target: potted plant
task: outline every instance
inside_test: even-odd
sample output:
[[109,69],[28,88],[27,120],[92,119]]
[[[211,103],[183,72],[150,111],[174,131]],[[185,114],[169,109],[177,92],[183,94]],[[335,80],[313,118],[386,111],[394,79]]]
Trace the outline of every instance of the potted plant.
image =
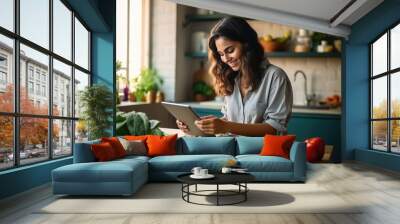
[[141,112],[132,111],[128,112],[122,112],[118,111],[116,115],[116,134],[120,136],[127,135],[158,135],[163,136],[164,134],[159,127],[160,121],[156,120],[150,120],[145,113]]
[[204,101],[209,99],[214,95],[214,91],[212,87],[208,85],[203,81],[196,81],[193,85],[194,100],[198,102],[200,101]]
[[147,69],[143,69],[137,78],[136,89],[136,94],[137,98],[141,98],[144,94],[146,98],[146,102],[151,103],[155,102],[156,98],[157,91],[159,91],[160,90],[163,83],[163,79],[162,78],[155,69],[149,68],[145,68]]
[[113,95],[109,89],[105,85],[100,84],[96,84],[86,87],[79,95],[79,105],[82,110],[81,115],[81,119],[84,120],[87,127],[89,141],[95,139],[109,135],[110,134],[106,131],[111,127],[112,123],[111,119],[113,112],[112,108],[113,104]]

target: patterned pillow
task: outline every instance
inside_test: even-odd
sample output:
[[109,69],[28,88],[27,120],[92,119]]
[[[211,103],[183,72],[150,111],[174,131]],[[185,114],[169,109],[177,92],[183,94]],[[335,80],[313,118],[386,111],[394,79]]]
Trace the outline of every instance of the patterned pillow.
[[147,154],[147,149],[144,141],[142,140],[127,140],[123,138],[119,138],[120,141],[122,145],[125,150],[127,155],[135,155],[146,156]]

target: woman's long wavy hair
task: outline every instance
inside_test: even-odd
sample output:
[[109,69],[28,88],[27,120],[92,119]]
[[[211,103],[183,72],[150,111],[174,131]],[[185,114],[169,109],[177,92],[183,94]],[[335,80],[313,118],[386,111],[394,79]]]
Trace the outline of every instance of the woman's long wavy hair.
[[234,82],[235,78],[239,73],[232,70],[229,65],[223,63],[217,50],[215,42],[218,38],[223,37],[233,41],[239,41],[242,45],[241,67],[239,71],[250,78],[250,83],[249,83],[253,90],[257,89],[263,74],[261,71],[261,64],[263,60],[265,60],[263,49],[258,40],[257,32],[243,19],[235,17],[228,17],[221,20],[212,28],[209,39],[209,50],[208,57],[211,64],[209,71],[215,78],[215,83],[214,87],[218,95],[222,95],[223,96],[232,94],[234,87]]

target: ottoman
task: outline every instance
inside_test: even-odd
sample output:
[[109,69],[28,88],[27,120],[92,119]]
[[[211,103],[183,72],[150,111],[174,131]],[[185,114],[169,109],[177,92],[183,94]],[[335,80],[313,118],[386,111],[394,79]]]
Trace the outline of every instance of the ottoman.
[[81,195],[131,195],[137,191],[141,186],[147,182],[148,178],[148,168],[147,159],[129,158],[123,158],[125,159],[103,162],[76,163],[57,168],[52,171],[53,187],[53,193],[56,194]]

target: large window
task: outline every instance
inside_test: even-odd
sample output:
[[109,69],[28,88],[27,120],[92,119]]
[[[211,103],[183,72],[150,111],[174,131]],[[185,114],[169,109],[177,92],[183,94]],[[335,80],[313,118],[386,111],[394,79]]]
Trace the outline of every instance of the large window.
[[77,127],[79,116],[79,106],[73,106],[79,104],[79,91],[90,84],[90,32],[87,27],[63,0],[0,0],[0,7],[0,164],[0,170],[8,169],[20,166],[72,155],[73,145],[76,140],[73,136],[79,136],[79,140],[86,140],[87,136],[84,124]]
[[400,153],[400,73],[400,23],[398,25],[390,29],[382,35],[370,45],[371,59],[371,67],[370,82],[371,88],[370,92],[371,98],[371,149],[395,153]]

